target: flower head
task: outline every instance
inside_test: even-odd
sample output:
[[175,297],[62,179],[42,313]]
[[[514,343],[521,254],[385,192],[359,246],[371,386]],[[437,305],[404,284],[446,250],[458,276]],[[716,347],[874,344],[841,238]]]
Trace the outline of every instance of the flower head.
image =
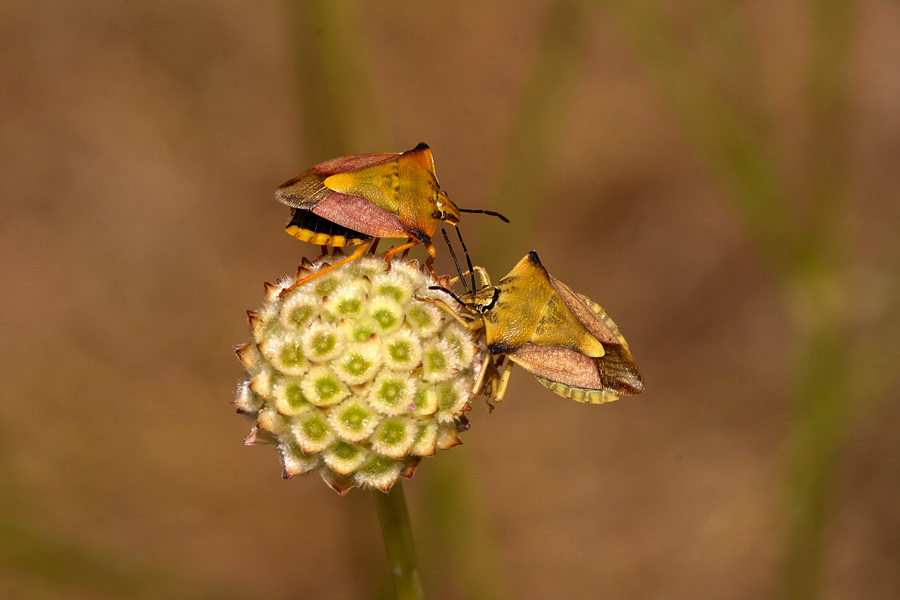
[[253,341],[235,348],[247,371],[233,405],[257,420],[245,443],[275,443],[286,477],[317,470],[326,483],[341,494],[356,486],[389,490],[401,475],[411,477],[421,458],[460,443],[458,434],[469,427],[463,413],[468,412],[476,373],[486,351],[482,339],[476,340],[438,307],[417,298],[435,296],[428,286],[438,284],[416,261],[394,260],[390,271],[382,256],[368,256],[344,265],[293,290],[287,291],[298,279],[329,265],[338,258],[328,256],[301,268],[296,276],[267,287],[266,301],[259,310],[249,312]]

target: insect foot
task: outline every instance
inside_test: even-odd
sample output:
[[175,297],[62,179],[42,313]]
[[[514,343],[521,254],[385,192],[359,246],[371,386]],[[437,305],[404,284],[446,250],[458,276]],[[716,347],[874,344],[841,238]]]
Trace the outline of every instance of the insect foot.
[[[301,267],[297,275],[266,286],[266,297],[260,309],[248,312],[252,341],[234,348],[246,371],[246,379],[239,384],[233,405],[254,422],[245,444],[275,444],[286,478],[316,470],[330,487],[342,495],[355,486],[388,491],[401,475],[410,478],[422,458],[461,443],[459,433],[469,428],[464,413],[470,410],[470,393],[487,351],[484,342],[435,305],[415,299],[440,294],[427,288],[438,283],[417,261],[396,260],[389,271],[383,256],[366,256],[334,269],[328,268],[341,257],[325,257]],[[328,272],[294,288],[296,282],[322,271]]]

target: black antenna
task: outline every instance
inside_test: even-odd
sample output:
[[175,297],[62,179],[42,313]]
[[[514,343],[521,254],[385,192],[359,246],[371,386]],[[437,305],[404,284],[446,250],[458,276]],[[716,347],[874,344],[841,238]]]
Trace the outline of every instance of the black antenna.
[[[476,291],[475,272],[468,252],[465,244],[461,235],[459,228],[456,228],[457,234],[465,255],[471,279],[473,298]],[[462,280],[462,274],[461,277]]]
[[454,262],[461,281],[464,288],[468,292],[470,291],[474,294],[474,285],[472,290],[468,289],[456,255],[445,229],[443,227],[441,230]]
[[429,286],[428,289],[431,290],[437,290],[445,292],[449,295],[457,302],[461,305],[466,306],[471,306],[471,304],[464,301],[452,291],[448,289],[441,286]]
[[506,217],[499,213],[494,211],[485,210],[477,209],[468,209],[461,208],[457,209],[461,212],[474,213],[479,213],[499,217],[503,222],[509,223],[509,221]]

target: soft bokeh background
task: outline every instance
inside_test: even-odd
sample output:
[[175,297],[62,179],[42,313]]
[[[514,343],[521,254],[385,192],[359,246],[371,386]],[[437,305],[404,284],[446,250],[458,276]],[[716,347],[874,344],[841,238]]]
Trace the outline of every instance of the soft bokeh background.
[[429,598],[894,599],[900,597],[900,388],[897,376],[900,357],[900,5],[890,0],[683,1],[344,2],[4,2],[0,8],[0,263],[3,400],[0,409],[0,598],[379,598],[391,590],[374,505],[365,491],[340,498],[315,477],[283,481],[273,450],[240,445],[250,426],[228,405],[242,371],[230,347],[249,338],[243,311],[260,302],[263,284],[295,269],[302,255],[317,252],[281,232],[289,212],[271,198],[276,185],[316,162],[341,154],[409,149],[422,140],[433,147],[442,184],[460,206],[503,210],[514,222],[507,226],[470,214],[463,224],[474,258],[498,278],[532,248],[555,276],[601,303],[622,328],[646,377],[647,392],[607,406],[583,406],[557,397],[517,370],[507,400],[490,416],[479,399],[463,446],[424,461],[407,488]]

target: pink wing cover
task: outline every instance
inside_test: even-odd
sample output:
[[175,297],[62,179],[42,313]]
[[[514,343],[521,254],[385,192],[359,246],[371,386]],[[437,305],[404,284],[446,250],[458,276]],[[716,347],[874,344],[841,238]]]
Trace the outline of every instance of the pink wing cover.
[[597,361],[578,352],[569,349],[548,347],[527,344],[509,355],[509,359],[519,365],[530,373],[568,386],[586,389],[603,389],[604,385]]
[[409,237],[400,221],[399,216],[386,211],[359,197],[347,195],[336,192],[331,192],[312,209],[313,213],[340,225],[374,237]]
[[327,160],[312,167],[314,169],[325,175],[331,175],[351,171],[394,160],[400,155],[396,153],[376,153],[372,154],[365,154],[345,156]]
[[410,237],[401,223],[398,215],[388,212],[361,198],[332,191],[324,185],[325,179],[331,175],[356,170],[396,159],[399,154],[391,153],[379,153],[339,157],[325,161],[314,166],[283,184],[276,192],[276,199],[299,210],[309,211],[334,223],[366,235],[376,237]]

